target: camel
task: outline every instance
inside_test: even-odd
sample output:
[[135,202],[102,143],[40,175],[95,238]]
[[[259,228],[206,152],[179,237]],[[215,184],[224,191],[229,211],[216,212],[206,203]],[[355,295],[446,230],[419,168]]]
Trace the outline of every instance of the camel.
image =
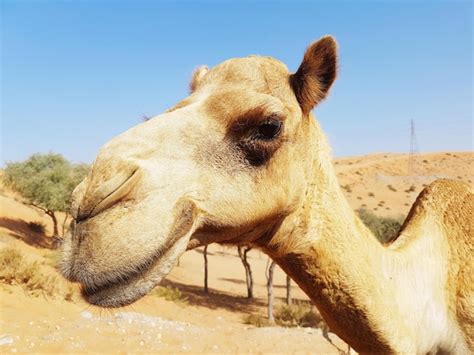
[[309,46],[297,71],[291,74],[283,63],[270,57],[253,56],[228,60],[212,68],[202,67],[193,73],[190,95],[167,111],[120,134],[102,147],[86,179],[74,190],[72,208],[74,218],[71,235],[64,242],[61,269],[65,277],[81,284],[86,301],[102,307],[117,307],[129,304],[145,295],[162,280],[185,251],[212,243],[246,244],[262,249],[293,279],[312,300],[333,332],[360,353],[468,353],[474,351],[474,275],[472,226],[474,206],[472,187],[460,181],[438,179],[422,191],[413,206],[397,239],[388,245],[380,244],[354,213],[344,197],[335,175],[327,141],[311,110],[327,96],[337,74],[337,42],[327,35]]

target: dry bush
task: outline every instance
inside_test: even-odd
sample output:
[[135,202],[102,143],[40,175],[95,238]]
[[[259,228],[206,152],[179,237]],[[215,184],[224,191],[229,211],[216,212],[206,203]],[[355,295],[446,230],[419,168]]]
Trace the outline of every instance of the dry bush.
[[275,325],[286,327],[306,327],[321,328],[325,327],[325,322],[316,310],[311,305],[303,303],[300,304],[296,303],[291,305],[283,304],[278,307],[275,312],[275,324],[273,324],[265,317],[253,314],[249,314],[244,317],[244,323],[253,325],[257,327],[263,327]]
[[387,188],[392,191],[395,192],[397,191],[397,189],[391,185],[387,185]]
[[403,217],[380,217],[369,211],[364,209],[358,209],[357,212],[359,216],[366,226],[372,231],[375,236],[380,242],[385,243],[389,242],[397,237],[399,231],[403,223]]
[[373,192],[369,192],[368,195],[370,197],[374,197],[375,196]]
[[62,298],[68,301],[72,300],[74,293],[74,288],[70,284],[65,284],[59,276],[55,275],[47,275],[42,272],[41,264],[37,261],[33,262],[26,260],[20,251],[11,247],[0,249],[0,282],[4,284],[21,286],[29,295],[36,296],[44,296],[54,298]]
[[282,326],[289,327],[294,327],[298,326],[303,327],[308,327],[321,328],[325,323],[321,316],[316,312],[312,306],[303,303],[301,304],[294,304],[290,305],[284,304],[277,309],[275,313],[275,320],[277,324]]
[[265,327],[274,325],[265,317],[259,315],[251,314],[247,314],[244,318],[243,320],[245,324],[253,325],[257,327]]
[[60,260],[60,254],[58,250],[47,250],[43,255],[43,256],[45,260],[45,264],[54,267],[56,267],[58,264]]
[[341,185],[342,189],[344,189],[346,192],[351,193],[352,191],[351,187],[348,183],[347,185]]
[[186,304],[188,302],[188,298],[177,288],[169,286],[157,286],[150,294],[152,295],[164,298],[168,301],[174,301],[172,302],[182,303]]

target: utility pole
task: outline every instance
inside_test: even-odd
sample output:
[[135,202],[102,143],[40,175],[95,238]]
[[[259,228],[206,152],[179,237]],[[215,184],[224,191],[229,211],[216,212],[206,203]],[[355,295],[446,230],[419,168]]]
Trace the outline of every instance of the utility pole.
[[416,159],[415,155],[419,152],[418,147],[415,130],[415,124],[413,119],[411,119],[410,122],[410,148],[408,160],[408,175],[411,176],[415,176],[416,174]]

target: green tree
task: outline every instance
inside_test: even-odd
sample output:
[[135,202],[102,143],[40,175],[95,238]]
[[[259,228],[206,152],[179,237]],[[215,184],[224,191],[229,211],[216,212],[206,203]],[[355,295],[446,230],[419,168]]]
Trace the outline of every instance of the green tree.
[[49,154],[35,154],[26,160],[21,162],[14,162],[8,163],[4,171],[3,178],[4,184],[8,187],[17,192],[31,205],[42,211],[52,219],[53,223],[53,236],[59,237],[58,223],[56,212],[60,211],[68,213],[71,200],[71,195],[73,190],[85,176],[89,168],[86,164],[72,164],[61,155],[51,153]]

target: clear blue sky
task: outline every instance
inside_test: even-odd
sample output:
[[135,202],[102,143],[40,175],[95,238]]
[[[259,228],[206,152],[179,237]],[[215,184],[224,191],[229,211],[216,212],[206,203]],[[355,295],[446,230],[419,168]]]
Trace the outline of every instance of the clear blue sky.
[[472,150],[472,76],[472,24],[473,8],[470,2],[427,1],[274,2],[241,3],[195,1],[181,2],[133,1],[3,1],[1,9],[1,78],[2,162],[24,159],[34,152],[60,152],[73,161],[91,162],[100,146],[115,135],[140,122],[143,115],[156,115],[187,95],[188,80],[193,69],[200,64],[214,65],[227,58],[252,54],[271,55],[285,62],[291,71],[296,69],[309,42],[327,34],[334,34],[340,45],[340,74],[329,99],[316,109],[315,113],[329,137],[335,156],[357,155],[373,152],[407,152],[410,140],[409,119],[415,119],[419,150]]

